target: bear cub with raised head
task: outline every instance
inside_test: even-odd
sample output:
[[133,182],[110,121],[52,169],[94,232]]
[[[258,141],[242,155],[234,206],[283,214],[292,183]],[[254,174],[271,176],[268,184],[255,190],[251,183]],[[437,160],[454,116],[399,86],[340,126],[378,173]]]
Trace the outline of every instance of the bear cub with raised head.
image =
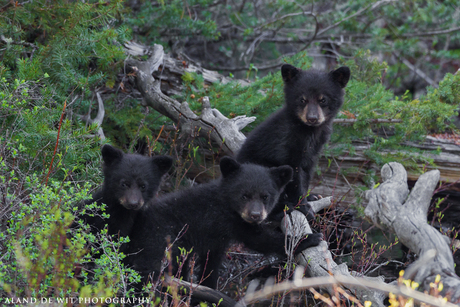
[[[280,232],[274,231],[262,223],[271,212],[285,186],[292,179],[292,168],[288,166],[269,168],[252,164],[240,164],[230,157],[223,157],[220,162],[221,178],[202,185],[162,196],[154,200],[144,214],[137,216],[130,238],[130,248],[127,259],[128,264],[141,273],[145,284],[150,274],[156,281],[163,270],[169,271],[168,266],[172,267],[174,276],[179,270],[177,260],[180,256],[180,248],[190,251],[198,256],[197,265],[194,269],[199,278],[205,278],[201,285],[216,288],[218,279],[218,270],[225,252],[232,240],[244,243],[248,247],[264,254],[276,254],[285,256],[285,236]],[[296,247],[299,252],[311,246],[318,245],[322,238],[322,234],[311,234]],[[171,255],[169,264],[162,263],[168,243],[174,243],[170,249]],[[182,268],[182,275],[186,275],[186,268]]]
[[[331,137],[333,120],[343,103],[344,89],[350,79],[350,71],[348,67],[341,67],[328,73],[316,70],[302,70],[286,63],[281,68],[281,72],[284,83],[285,106],[254,129],[248,136],[237,155],[237,161],[241,163],[253,163],[271,167],[283,165],[290,165],[294,170],[293,180],[288,184],[270,218],[276,220],[281,219],[286,204],[291,209],[297,206],[299,202],[308,192],[308,188],[320,153],[324,145]],[[303,201],[299,209],[311,219],[313,215],[309,212],[310,207],[307,202]],[[314,196],[307,200],[315,200]]]
[[171,167],[173,162],[172,158],[168,156],[160,156],[148,157],[137,154],[126,154],[110,145],[105,145],[102,147],[103,169],[104,181],[101,189],[94,193],[91,200],[86,201],[86,205],[94,202],[106,204],[106,212],[111,216],[107,219],[103,219],[99,214],[92,216],[86,215],[82,218],[91,226],[91,232],[98,232],[108,224],[108,233],[111,235],[128,236],[130,232],[136,216],[140,212],[145,210],[147,203],[155,197],[160,185],[162,177]]

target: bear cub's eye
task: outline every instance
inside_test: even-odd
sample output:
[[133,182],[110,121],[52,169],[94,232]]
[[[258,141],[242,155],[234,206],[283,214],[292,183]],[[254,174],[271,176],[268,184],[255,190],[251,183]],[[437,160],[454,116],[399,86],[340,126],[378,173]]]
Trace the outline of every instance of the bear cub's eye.
[[243,194],[241,198],[243,199],[241,200],[247,200],[251,197],[247,194]]
[[319,103],[324,104],[326,101],[327,100],[323,97],[322,96],[319,100]]
[[305,98],[301,98],[301,100],[300,100],[302,104],[307,104],[307,100]]
[[122,188],[128,188],[129,186],[126,182],[122,182],[121,185]]
[[139,186],[142,191],[144,191],[146,189],[146,185],[144,184],[140,184],[140,186]]
[[269,197],[268,195],[262,195],[262,199],[263,201],[267,201]]

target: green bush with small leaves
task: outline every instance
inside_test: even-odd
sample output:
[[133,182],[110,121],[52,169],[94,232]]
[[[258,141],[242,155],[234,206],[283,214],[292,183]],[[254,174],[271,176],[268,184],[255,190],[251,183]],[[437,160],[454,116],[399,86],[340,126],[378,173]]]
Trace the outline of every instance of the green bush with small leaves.
[[[75,297],[115,297],[120,294],[129,296],[129,285],[140,280],[138,274],[124,267],[122,261],[125,256],[118,251],[127,238],[115,239],[107,235],[106,230],[95,236],[79,217],[87,211],[80,204],[89,197],[90,189],[102,182],[100,167],[100,139],[94,136],[95,125],[87,127],[77,119],[70,117],[74,107],[57,101],[55,92],[41,80],[15,80],[10,82],[4,78],[0,88],[0,115],[2,128],[0,155],[0,188],[2,192],[2,209],[0,217],[0,248],[2,255],[0,262],[0,301],[13,297],[56,298]],[[86,270],[94,267],[93,272],[89,275]]]

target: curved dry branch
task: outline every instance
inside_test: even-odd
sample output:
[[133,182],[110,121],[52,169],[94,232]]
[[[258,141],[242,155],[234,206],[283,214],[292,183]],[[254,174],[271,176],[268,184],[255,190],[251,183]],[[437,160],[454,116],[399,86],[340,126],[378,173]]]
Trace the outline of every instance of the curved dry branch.
[[384,165],[381,170],[383,183],[373,190],[367,191],[366,196],[369,202],[365,211],[366,216],[371,219],[374,224],[383,229],[395,233],[401,242],[420,257],[405,271],[404,278],[418,282],[427,292],[430,288],[430,284],[435,282],[436,276],[440,275],[444,287],[441,294],[446,297],[452,302],[460,303],[460,278],[455,273],[452,252],[449,246],[450,239],[442,234],[427,223],[427,213],[431,198],[440,178],[440,172],[436,170],[429,171],[419,177],[408,198],[407,173],[401,164],[393,162]]
[[92,120],[90,114],[91,113],[91,109],[89,109],[87,114],[85,115],[77,115],[81,120],[90,125],[95,123],[97,126],[96,134],[98,135],[101,140],[105,140],[105,135],[101,126],[105,115],[105,111],[104,104],[99,92],[96,92],[97,99],[98,103],[98,109],[96,117]]
[[165,275],[165,281],[164,285],[174,288],[186,295],[192,296],[197,299],[212,303],[215,305],[223,307],[243,307],[243,305],[235,301],[228,296],[214,289],[205,286],[192,283]]
[[[146,61],[141,61],[130,58],[126,60],[126,65],[134,71],[136,76],[136,83],[137,87],[144,99],[144,103],[157,111],[173,120],[180,126],[182,133],[190,135],[194,137],[198,136],[209,138],[218,145],[222,144],[222,148],[226,154],[233,154],[240,148],[245,139],[244,135],[240,130],[250,123],[254,121],[255,117],[238,116],[232,119],[224,116],[216,109],[211,108],[208,97],[203,97],[202,102],[203,105],[201,115],[195,114],[189,107],[187,102],[180,103],[176,100],[169,97],[162,93],[160,87],[160,81],[155,79],[152,75],[153,71],[157,70],[159,66],[165,57],[164,51],[162,45],[156,45],[152,48],[144,47],[142,50],[142,45],[133,43],[125,44],[126,52],[135,56],[140,55],[148,54],[150,58]],[[166,65],[171,62],[165,61]]]

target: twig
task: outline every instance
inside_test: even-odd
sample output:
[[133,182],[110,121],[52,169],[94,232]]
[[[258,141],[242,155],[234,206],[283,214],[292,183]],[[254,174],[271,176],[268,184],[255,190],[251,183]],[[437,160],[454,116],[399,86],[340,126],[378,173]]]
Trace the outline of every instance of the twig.
[[432,306],[453,307],[458,307],[458,305],[449,302],[445,302],[440,298],[433,297],[429,295],[412,289],[405,286],[395,286],[376,282],[360,277],[349,277],[341,275],[335,275],[333,276],[309,278],[289,280],[273,285],[265,285],[262,289],[255,292],[247,292],[245,297],[239,302],[243,304],[251,304],[263,299],[269,298],[286,290],[302,290],[317,287],[321,287],[338,285],[343,286],[351,286],[376,290],[403,296],[409,298],[413,298],[415,302],[427,304]]
[[185,294],[194,293],[194,297],[208,301],[223,307],[241,307],[245,306],[233,300],[233,299],[222,293],[218,291],[205,286],[189,282],[172,277],[168,275],[165,275],[164,285],[172,286],[176,286],[180,290],[186,293]]
[[374,10],[383,4],[387,4],[392,2],[396,2],[396,0],[383,0],[379,1],[369,5],[353,14],[333,24],[318,32],[318,36],[328,31],[329,30],[334,28],[338,26],[344,22],[355,17],[360,15],[364,12],[368,10],[372,11]]
[[454,28],[441,30],[437,30],[424,32],[418,32],[410,34],[410,33],[402,35],[402,36],[406,38],[422,36],[434,36],[438,35],[447,34],[454,32],[460,31],[460,27],[458,27]]
[[427,76],[424,72],[417,68],[413,65],[406,59],[394,52],[393,53],[394,55],[401,60],[401,62],[405,65],[411,70],[418,76],[424,80],[430,85],[433,87],[437,88],[438,86],[431,78]]
[[60,132],[65,111],[67,103],[67,99],[65,102],[64,100],[64,104],[60,119],[58,129],[56,142],[54,152],[50,163],[49,170],[46,177],[45,181],[45,185],[46,187],[49,178],[50,172],[51,174],[54,159],[55,155],[56,155],[59,142]]
[[7,44],[20,45],[26,46],[30,47],[34,49],[38,49],[38,46],[35,45],[31,43],[23,41],[17,42],[7,38],[3,35],[1,35],[0,38],[0,40]]
[[319,23],[316,15],[312,13],[311,16],[313,16],[315,20],[315,29],[314,33],[310,39],[308,39],[308,41],[305,45],[300,51],[303,51],[307,49],[315,39],[317,36],[319,29]]
[[[384,123],[402,123],[402,120],[400,119],[366,119],[367,122],[375,124]],[[334,123],[341,124],[349,124],[354,123],[359,121],[359,119],[349,119],[337,118],[333,120]]]
[[310,11],[311,12],[307,12],[303,11],[304,12],[299,12],[286,14],[280,17],[273,20],[269,21],[264,24],[260,25],[256,28],[254,29],[257,30],[262,29],[267,26],[283,19],[296,16],[303,15],[314,15],[314,13]]

